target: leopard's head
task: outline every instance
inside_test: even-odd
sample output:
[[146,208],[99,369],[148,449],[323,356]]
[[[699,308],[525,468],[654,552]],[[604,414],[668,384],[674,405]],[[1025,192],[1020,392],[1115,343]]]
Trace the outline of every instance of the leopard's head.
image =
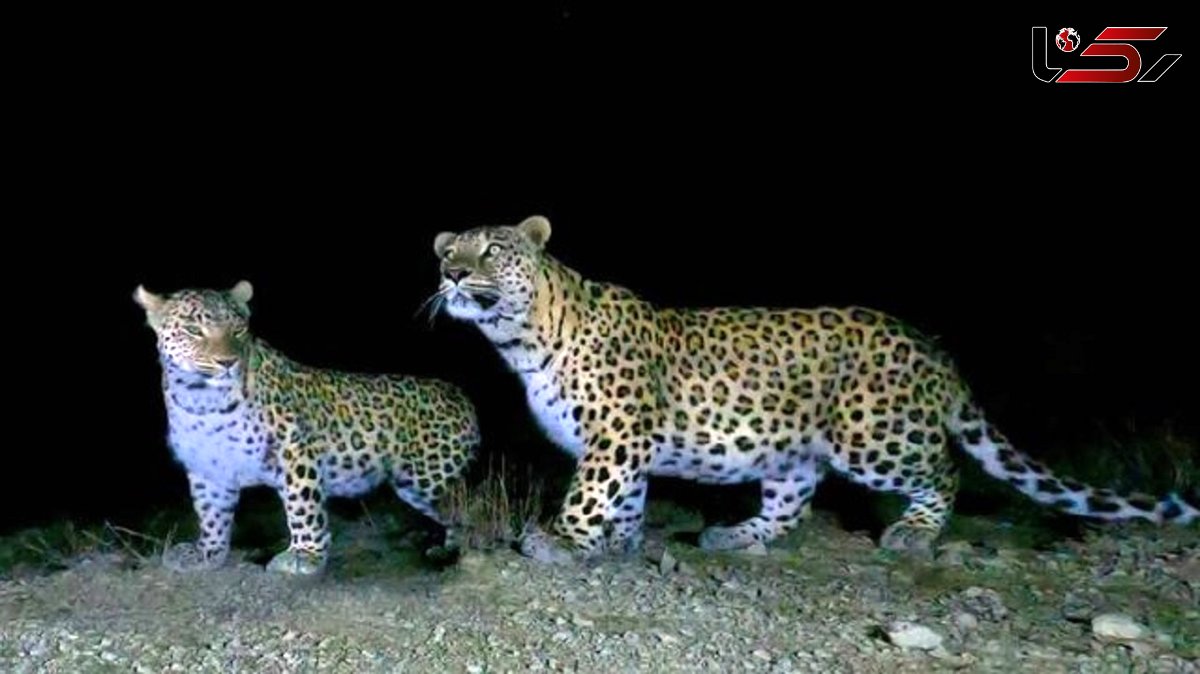
[[525,314],[532,304],[545,246],[551,234],[550,222],[543,216],[533,216],[514,226],[495,226],[475,228],[461,233],[444,232],[435,237],[434,250],[440,260],[441,282],[435,300],[454,318],[476,322],[502,316],[511,318]]
[[248,323],[250,312],[248,304],[253,294],[251,283],[242,280],[229,290],[201,289],[184,289],[167,296],[156,295],[139,285],[134,294],[135,301],[145,310],[148,324],[156,333],[158,347],[161,357],[186,371],[217,377],[230,372],[239,363],[249,339]]

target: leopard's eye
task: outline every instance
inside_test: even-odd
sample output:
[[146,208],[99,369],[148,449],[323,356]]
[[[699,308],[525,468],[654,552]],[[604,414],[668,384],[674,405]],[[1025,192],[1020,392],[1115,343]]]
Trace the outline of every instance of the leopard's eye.
[[182,327],[183,332],[190,336],[195,338],[199,338],[203,336],[203,332],[199,326],[193,325],[186,325]]
[[483,255],[486,258],[491,257],[504,249],[503,245],[493,243],[486,249]]

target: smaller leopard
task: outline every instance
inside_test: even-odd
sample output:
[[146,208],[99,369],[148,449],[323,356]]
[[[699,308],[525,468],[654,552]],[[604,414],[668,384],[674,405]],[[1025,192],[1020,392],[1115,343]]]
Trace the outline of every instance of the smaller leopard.
[[436,505],[450,482],[462,476],[481,440],[473,405],[459,389],[442,381],[401,376],[356,374],[309,367],[295,362],[248,331],[252,285],[243,280],[229,290],[187,289],[163,297],[138,286],[134,295],[156,335],[168,421],[168,441],[176,458],[186,469],[193,503],[201,527],[197,542],[177,544],[164,553],[164,565],[175,570],[211,569],[222,565],[228,557],[235,508],[242,488],[265,484],[277,490],[285,507],[291,545],[269,561],[268,570],[306,576],[320,572],[327,562],[331,539],[324,505],[326,497],[360,496],[387,481],[402,500],[446,529],[444,543],[428,552],[441,558],[452,554],[457,546],[452,525]]

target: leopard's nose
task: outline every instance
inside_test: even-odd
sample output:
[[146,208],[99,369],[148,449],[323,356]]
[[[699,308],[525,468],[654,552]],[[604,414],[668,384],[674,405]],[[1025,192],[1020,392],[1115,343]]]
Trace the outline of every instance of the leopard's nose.
[[444,276],[450,280],[456,283],[470,274],[470,270],[463,268],[455,268],[453,269],[448,269],[444,272]]

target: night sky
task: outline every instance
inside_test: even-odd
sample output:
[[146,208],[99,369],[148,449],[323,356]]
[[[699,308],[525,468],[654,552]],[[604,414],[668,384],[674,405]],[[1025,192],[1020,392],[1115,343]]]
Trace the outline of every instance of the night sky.
[[[480,409],[488,452],[553,457],[526,413],[521,388],[470,326],[413,316],[437,282],[434,234],[543,213],[554,225],[549,251],[591,278],[618,282],[661,304],[686,306],[863,304],[891,312],[939,338],[959,363],[992,417],[1027,452],[1084,445],[1106,427],[1172,427],[1184,437],[1200,437],[1196,403],[1194,203],[1163,162],[1184,152],[1180,81],[1061,92],[1029,74],[1029,27],[1070,17],[877,18],[851,29],[850,17],[624,13],[559,3],[514,14],[302,17],[106,20],[61,43],[28,106],[30,147],[18,191],[33,206],[8,222],[29,238],[7,245],[16,315],[9,316],[9,427],[20,439],[10,442],[0,522],[3,530],[61,519],[123,517],[186,503],[185,480],[168,453],[153,336],[130,295],[139,282],[156,291],[254,282],[252,329],[297,360],[321,366],[439,376],[464,386]],[[970,46],[947,46],[944,36],[959,19],[974,27]],[[912,37],[907,57],[887,45],[896,30]],[[874,37],[849,49],[835,35],[849,38]]]

